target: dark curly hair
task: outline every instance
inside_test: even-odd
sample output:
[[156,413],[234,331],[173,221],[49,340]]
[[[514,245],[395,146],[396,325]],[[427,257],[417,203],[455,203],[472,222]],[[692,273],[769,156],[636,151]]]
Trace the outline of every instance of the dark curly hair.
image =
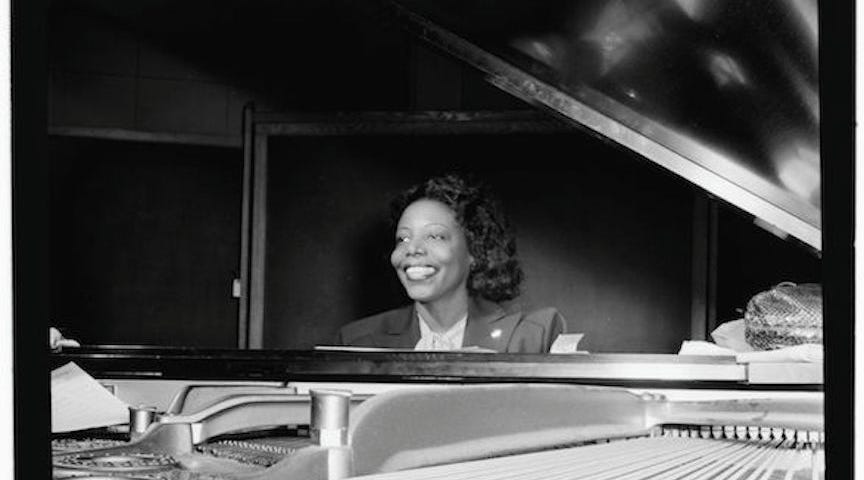
[[455,212],[456,220],[463,230],[466,237],[469,251],[474,260],[468,275],[467,286],[470,296],[478,295],[492,301],[509,300],[519,296],[523,273],[516,255],[516,242],[508,221],[504,215],[499,202],[492,194],[488,186],[471,176],[449,174],[432,178],[408,188],[395,197],[391,203],[391,222],[396,226],[403,211],[413,202],[423,199],[436,200],[446,205]]

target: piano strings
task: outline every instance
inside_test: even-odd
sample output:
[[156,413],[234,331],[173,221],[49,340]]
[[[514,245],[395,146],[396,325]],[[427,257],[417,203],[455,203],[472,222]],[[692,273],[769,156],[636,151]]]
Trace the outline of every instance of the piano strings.
[[[721,432],[740,434],[745,431],[745,439],[737,436],[722,438],[701,437],[706,428],[673,426],[661,429],[658,435],[538,452],[423,468],[411,471],[410,478],[424,480],[542,479],[547,480],[643,480],[648,479],[681,480],[812,480],[824,478],[824,449],[817,432],[800,432],[787,429],[767,429],[776,435],[765,438],[760,436],[766,429],[741,427],[721,428]],[[386,480],[406,477],[406,472],[392,472],[359,477],[368,480]],[[755,432],[758,438],[749,438],[748,432]],[[717,432],[717,428],[708,427],[707,432]],[[700,434],[691,436],[692,431]]]

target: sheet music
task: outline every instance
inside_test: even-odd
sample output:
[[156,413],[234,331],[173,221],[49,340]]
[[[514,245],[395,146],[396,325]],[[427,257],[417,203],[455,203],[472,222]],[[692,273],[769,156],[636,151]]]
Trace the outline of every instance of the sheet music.
[[128,405],[114,396],[93,378],[72,361],[52,371],[51,376],[51,409],[52,433],[65,432],[120,424],[128,422],[129,416]]

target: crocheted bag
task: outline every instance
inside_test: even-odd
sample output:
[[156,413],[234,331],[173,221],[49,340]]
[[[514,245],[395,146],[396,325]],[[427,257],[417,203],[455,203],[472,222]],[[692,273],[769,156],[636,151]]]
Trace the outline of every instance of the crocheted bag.
[[745,338],[748,344],[758,350],[770,350],[807,343],[821,344],[823,339],[822,294],[820,284],[803,284],[799,285],[789,282],[783,282],[768,290],[756,294],[749,300],[745,313]]

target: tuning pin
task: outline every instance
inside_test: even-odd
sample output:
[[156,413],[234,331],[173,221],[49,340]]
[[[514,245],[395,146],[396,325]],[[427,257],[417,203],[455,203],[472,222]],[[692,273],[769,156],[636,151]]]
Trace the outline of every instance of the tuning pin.
[[775,427],[773,427],[769,430],[771,430],[771,439],[775,441],[782,441],[784,437],[783,432],[783,428]]
[[748,426],[747,429],[747,435],[748,439],[753,440],[759,440],[759,435],[760,431],[759,427],[755,426]]
[[806,432],[804,431],[796,431],[795,438],[796,442],[796,446],[801,447],[806,443],[807,439]]

